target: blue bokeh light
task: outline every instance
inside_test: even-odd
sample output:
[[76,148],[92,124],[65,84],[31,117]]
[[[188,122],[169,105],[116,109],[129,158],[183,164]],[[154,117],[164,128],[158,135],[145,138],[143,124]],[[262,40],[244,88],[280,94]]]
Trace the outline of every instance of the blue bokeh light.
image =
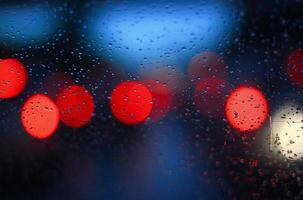
[[34,44],[38,42],[42,42],[46,40],[55,30],[58,23],[56,16],[51,10],[48,6],[36,5],[27,5],[25,6],[14,6],[4,7],[0,8],[0,38],[2,43],[13,46],[25,46],[29,44]]
[[201,2],[197,3],[189,2],[185,3],[179,2],[169,3],[157,2],[152,4],[132,3],[128,4],[118,3],[90,9],[90,16],[87,28],[89,38],[94,49],[97,54],[104,56],[125,67],[130,71],[136,71],[141,67],[156,67],[169,65],[184,69],[192,56],[206,49],[211,50],[217,50],[223,47],[228,38],[233,35],[234,31],[233,27],[237,24],[238,19],[235,13],[235,9],[230,4]]

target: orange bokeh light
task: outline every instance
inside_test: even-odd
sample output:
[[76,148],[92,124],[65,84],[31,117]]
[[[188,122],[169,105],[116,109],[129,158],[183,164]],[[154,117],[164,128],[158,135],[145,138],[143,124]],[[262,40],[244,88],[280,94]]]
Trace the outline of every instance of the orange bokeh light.
[[11,98],[16,96],[20,94],[23,90],[24,89],[27,82],[28,77],[27,76],[27,72],[25,68],[21,62],[16,59],[12,58],[8,58],[10,59],[0,59],[0,98]]
[[56,103],[59,109],[61,118],[61,121],[65,124],[72,127],[78,128],[87,124],[91,119],[92,115],[94,111],[94,100],[92,94],[83,87],[81,86],[76,85],[72,85],[67,87],[61,91],[58,95],[56,99]]
[[36,94],[27,99],[22,107],[21,114],[21,121],[24,128],[27,133],[32,136],[39,139],[43,139],[48,137],[54,133],[58,126],[60,117],[59,111],[57,107],[53,101],[49,97],[42,94]]
[[246,86],[241,86],[234,90],[229,96],[226,102],[225,109],[226,116],[229,123],[235,128],[242,132],[251,131],[258,129],[262,126],[267,117],[269,112],[269,108],[268,103],[265,97],[260,90],[254,87]]
[[118,85],[113,91],[111,95],[110,107],[113,114],[118,120],[126,124],[137,124],[143,122],[150,114],[152,110],[153,105],[152,104],[152,95],[148,88],[139,82],[133,81],[125,82]]

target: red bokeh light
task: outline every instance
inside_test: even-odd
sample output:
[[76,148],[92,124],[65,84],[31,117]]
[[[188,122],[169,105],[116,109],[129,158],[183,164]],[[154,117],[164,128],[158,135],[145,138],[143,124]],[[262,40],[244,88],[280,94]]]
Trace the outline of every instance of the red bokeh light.
[[94,101],[93,97],[91,93],[81,86],[76,85],[72,85],[67,87],[61,91],[58,95],[56,99],[56,103],[59,109],[61,118],[61,121],[65,124],[72,127],[78,128],[82,126],[87,124],[91,119],[92,115],[94,111]]
[[214,52],[206,51],[194,56],[191,60],[188,67],[188,75],[190,80],[193,85],[196,85],[201,82],[201,80],[211,77],[215,77],[220,78],[225,80],[227,76],[226,64],[225,64],[223,59],[216,53]]
[[286,70],[289,77],[292,82],[297,85],[303,87],[303,49],[297,49],[290,54],[287,59],[287,63]]
[[150,70],[146,69],[140,72],[140,74],[142,78],[142,80],[153,80],[165,87],[169,90],[172,97],[172,103],[171,101],[172,106],[176,106],[179,107],[185,104],[185,102],[184,98],[182,98],[187,88],[189,83],[187,82],[185,74],[180,71],[174,67],[168,66],[164,67],[158,67]]
[[43,139],[48,137],[54,133],[58,126],[60,117],[59,111],[57,107],[53,101],[47,96],[40,94],[36,94],[27,99],[22,107],[21,114],[21,121],[23,126],[27,133],[34,137],[39,139]]
[[61,91],[67,87],[75,84],[73,78],[67,74],[63,72],[56,72],[48,77],[43,83],[42,91],[47,92],[47,95],[53,98],[55,98],[58,94]]
[[229,96],[226,102],[225,109],[226,116],[229,123],[235,128],[242,132],[255,130],[261,127],[266,119],[268,115],[269,110],[268,103],[265,97],[260,90],[254,87],[246,86],[241,86],[234,90]]
[[139,82],[133,81],[125,82],[118,85],[113,91],[111,95],[110,107],[114,116],[120,121],[126,124],[137,124],[144,121],[148,117],[152,110],[153,105],[152,104],[152,95],[148,88]]
[[254,159],[255,160],[252,160],[249,162],[250,166],[254,168],[258,166],[258,160]]
[[27,82],[28,77],[27,76],[27,72],[25,68],[21,62],[16,59],[12,58],[8,58],[10,59],[0,59],[0,98],[11,98],[16,96],[20,94],[23,90],[24,89]]
[[196,86],[195,90],[194,99],[195,105],[199,112],[204,115],[210,117],[218,118],[224,116],[224,103],[226,99],[226,94],[228,89],[225,80],[224,80],[220,78],[211,77],[204,80],[203,80]]
[[153,101],[153,107],[150,116],[149,116],[151,120],[155,122],[165,117],[170,110],[171,108],[172,99],[172,95],[170,90],[168,86],[160,83],[156,81],[152,80],[146,80],[148,81],[144,81],[144,82],[146,86],[150,91],[152,95]]

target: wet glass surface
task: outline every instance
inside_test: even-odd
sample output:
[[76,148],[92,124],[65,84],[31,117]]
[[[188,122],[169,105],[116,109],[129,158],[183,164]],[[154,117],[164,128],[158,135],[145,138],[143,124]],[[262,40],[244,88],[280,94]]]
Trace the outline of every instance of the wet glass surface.
[[303,193],[303,113],[302,109],[303,79],[303,2],[299,0],[285,1],[276,0],[260,1],[156,1],[151,2],[139,1],[0,1],[0,199],[166,199],[303,199]]

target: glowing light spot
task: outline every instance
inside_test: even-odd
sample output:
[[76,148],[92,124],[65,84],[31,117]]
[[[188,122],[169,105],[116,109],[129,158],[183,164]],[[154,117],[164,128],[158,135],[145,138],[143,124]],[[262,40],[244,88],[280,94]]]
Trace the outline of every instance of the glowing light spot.
[[[234,18],[236,11],[234,3],[206,1],[177,1],[168,6],[166,1],[150,1],[152,2],[113,3],[109,6],[103,6],[101,7],[97,4],[88,9],[87,18],[87,28],[83,30],[88,37],[92,42],[94,53],[104,55],[108,55],[126,69],[133,72],[139,70],[143,66],[148,69],[152,69],[161,65],[164,66],[170,65],[175,66],[180,69],[187,64],[188,60],[193,56],[193,52],[198,52],[205,48],[210,49],[224,48],[225,42],[218,43],[229,38],[233,34],[238,23]],[[238,15],[238,19],[243,18]]]
[[205,79],[209,77],[215,77],[223,79],[226,79],[227,75],[226,65],[223,60],[217,53],[213,52],[206,51],[199,54],[193,57],[190,62],[188,68],[188,75],[193,85],[196,85],[201,82],[201,80]]
[[290,54],[287,60],[287,64],[286,69],[290,79],[292,82],[293,83],[299,86],[303,87],[303,49],[297,49]]
[[26,70],[21,62],[16,59],[12,58],[8,58],[10,59],[6,59],[0,60],[0,98],[11,98],[16,96],[20,94],[23,90],[24,89],[27,82],[27,74]]
[[51,4],[29,3],[28,4],[18,5],[13,4],[5,6],[3,4],[0,8],[0,40],[6,44],[10,46],[26,47],[30,44],[40,44],[45,41],[49,39],[52,34],[54,34],[57,29],[61,24],[59,19],[60,11],[56,10]]
[[146,80],[148,81],[144,81],[144,82],[146,86],[150,91],[152,95],[153,99],[153,108],[149,117],[151,118],[151,120],[155,122],[165,117],[170,110],[171,106],[172,99],[172,95],[170,90],[168,86],[164,85],[153,80]]
[[229,96],[226,102],[225,109],[226,116],[229,123],[235,128],[242,132],[255,130],[261,127],[268,115],[269,110],[267,101],[265,97],[260,90],[256,88],[247,86],[241,86],[232,92]]
[[37,94],[32,96],[28,99],[26,101],[22,107],[21,116],[21,121],[24,128],[27,133],[32,136],[39,139],[43,139],[48,137],[52,135],[55,131],[57,129],[60,117],[59,111],[57,107],[53,101],[48,97],[41,94]]
[[201,81],[196,87],[194,95],[194,99],[195,105],[199,112],[203,115],[216,118],[224,116],[224,103],[226,98],[225,96],[227,92],[227,88],[226,83],[223,79],[212,77]]
[[295,160],[303,158],[303,115],[302,108],[294,103],[289,102],[284,105],[277,110],[274,114],[272,120],[272,127],[271,146],[274,152],[278,155],[282,155],[286,158],[291,160]]
[[151,112],[152,108],[152,95],[148,88],[139,82],[131,81],[129,82],[124,82],[118,85],[113,91],[111,97],[110,105],[113,115],[120,121],[126,124],[137,124],[142,122],[148,117]]
[[82,87],[77,85],[71,85],[73,86],[69,86],[61,91],[58,95],[56,99],[56,103],[60,111],[61,121],[65,124],[72,127],[78,128],[82,126],[88,124],[91,119],[92,115],[94,111],[94,102],[93,97],[90,93],[89,91]]

